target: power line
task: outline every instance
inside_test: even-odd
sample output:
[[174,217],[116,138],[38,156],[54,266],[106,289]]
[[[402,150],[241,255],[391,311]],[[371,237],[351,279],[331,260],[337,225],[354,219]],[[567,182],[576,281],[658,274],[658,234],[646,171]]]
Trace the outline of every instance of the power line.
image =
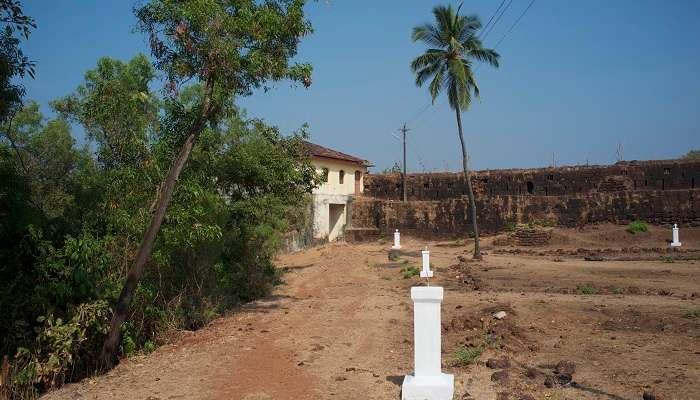
[[506,37],[506,36],[512,32],[515,27],[520,21],[528,11],[531,7],[534,4],[535,0],[531,0],[529,4],[515,21],[508,30],[501,38],[496,44],[493,49],[496,49]]
[[417,119],[429,108],[433,105],[432,101],[431,103],[429,103],[425,106],[418,112],[412,117],[407,120],[407,123],[410,123]]
[[512,3],[513,0],[509,0],[509,1],[503,9],[500,14],[493,23],[490,27],[489,29],[480,39],[482,42],[485,41],[488,36],[493,30],[493,29],[497,24],[503,16]]
[[489,20],[486,25],[483,26],[480,32],[477,36],[477,37],[487,29],[493,20],[496,15],[504,4],[506,0],[502,0],[500,4]]
[[[515,27],[520,21],[528,11],[531,7],[534,4],[535,0],[531,0],[529,4],[520,15],[514,22],[493,48],[494,51],[503,41],[514,29]],[[476,72],[481,68],[482,64],[479,64],[474,70],[474,72]]]

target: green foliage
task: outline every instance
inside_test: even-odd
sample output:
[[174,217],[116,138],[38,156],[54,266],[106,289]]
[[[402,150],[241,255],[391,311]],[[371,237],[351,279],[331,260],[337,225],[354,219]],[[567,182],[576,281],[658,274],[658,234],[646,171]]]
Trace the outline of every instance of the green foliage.
[[689,310],[685,313],[684,313],[683,317],[689,319],[700,319],[700,308],[695,309]]
[[401,269],[400,272],[402,273],[403,279],[409,279],[415,276],[421,275],[420,274],[420,269],[414,266],[409,266]]
[[516,223],[508,223],[506,227],[507,232],[514,233],[516,231],[517,225]]
[[155,126],[158,111],[156,99],[147,86],[156,75],[146,55],[140,54],[127,63],[107,57],[100,58],[95,69],[87,71],[85,75],[85,82],[77,88],[75,92],[63,98],[51,102],[51,106],[62,116],[70,121],[79,123],[84,126],[87,137],[98,144],[98,159],[107,169],[114,169],[124,165],[138,166],[147,158],[148,146],[148,129]]
[[21,106],[25,90],[23,86],[13,82],[17,78],[21,78],[27,75],[33,78],[35,64],[25,55],[20,46],[22,37],[28,39],[32,29],[37,27],[32,17],[24,15],[20,2],[16,0],[0,0],[0,124],[3,124],[17,112]]
[[700,160],[700,150],[691,150],[680,158],[683,160]]
[[429,89],[433,102],[442,91],[446,91],[451,108],[456,110],[467,109],[471,103],[472,95],[478,98],[480,92],[472,69],[473,61],[485,62],[494,67],[498,67],[500,57],[496,50],[484,48],[478,37],[478,33],[482,26],[478,17],[459,15],[452,5],[434,7],[433,12],[435,19],[435,24],[425,24],[417,26],[413,29],[412,37],[413,41],[421,41],[430,47],[425,53],[415,58],[411,64],[411,69],[416,75],[416,85],[421,86],[430,80]]
[[[60,118],[47,121],[33,102],[18,113],[8,136],[0,141],[0,289],[0,354],[18,354],[12,362],[14,382],[22,388],[48,388],[92,374],[112,312],[111,308],[119,294],[126,270],[132,261],[148,218],[153,196],[177,145],[163,131],[174,127],[150,116],[174,113],[172,102],[156,101],[149,91],[141,109],[127,100],[149,87],[129,84],[153,76],[143,71],[140,56],[127,64],[102,58],[97,69],[86,74],[86,82],[73,94],[53,103],[60,111]],[[237,305],[266,295],[281,278],[272,261],[285,231],[305,215],[298,214],[319,178],[300,148],[305,128],[287,137],[258,119],[249,119],[232,104],[218,123],[207,126],[192,154],[189,166],[182,172],[149,264],[130,309],[132,317],[123,328],[121,351],[124,356],[153,351],[164,335],[175,329],[197,329]],[[67,119],[90,126],[94,152],[76,148]],[[109,103],[107,91],[99,92],[110,81],[124,101]],[[201,93],[201,85],[182,89],[183,102]],[[102,100],[109,111],[85,111]],[[120,78],[99,72],[107,64]]]
[[15,358],[17,364],[22,367],[14,377],[16,383],[20,384],[35,385],[45,388],[53,387],[64,382],[70,373],[80,366],[84,368],[92,364],[95,356],[93,352],[108,328],[109,307],[106,301],[98,301],[90,304],[82,304],[69,311],[71,318],[66,321],[51,314],[47,316],[40,316],[36,321],[43,324],[38,331],[35,343],[31,348],[20,347]]
[[476,363],[479,359],[484,350],[485,350],[483,346],[479,346],[477,347],[463,347],[456,351],[453,356],[448,362],[448,365],[452,367],[464,367]]
[[627,226],[626,231],[631,234],[634,234],[642,232],[647,232],[648,228],[648,225],[644,222],[639,220],[635,220]]
[[577,294],[590,295],[597,294],[597,290],[595,288],[588,286],[577,286],[576,291]]
[[623,289],[619,287],[616,287],[612,289],[612,293],[618,295],[623,294]]
[[674,263],[675,261],[673,257],[671,256],[664,256],[663,258],[663,262],[666,263]]
[[169,82],[167,89],[175,95],[179,84],[194,78],[202,82],[216,82],[219,103],[233,95],[250,95],[253,89],[264,87],[268,80],[290,79],[301,82],[306,86],[310,85],[311,66],[307,64],[289,64],[296,54],[299,41],[311,32],[311,25],[304,17],[304,0],[270,0],[263,2],[248,0],[232,2],[225,0],[190,0],[186,2],[167,0],[153,0],[135,9],[141,31],[148,35],[156,67],[165,72]]

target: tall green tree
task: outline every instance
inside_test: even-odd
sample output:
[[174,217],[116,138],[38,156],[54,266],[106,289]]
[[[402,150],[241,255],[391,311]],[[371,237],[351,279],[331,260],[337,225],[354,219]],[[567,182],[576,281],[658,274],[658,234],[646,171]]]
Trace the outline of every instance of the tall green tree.
[[51,102],[51,106],[62,116],[72,122],[80,123],[84,127],[87,138],[95,142],[98,160],[103,168],[108,170],[117,169],[123,166],[141,167],[148,154],[150,137],[157,123],[158,103],[148,86],[155,76],[155,72],[148,58],[144,54],[139,54],[126,63],[109,57],[103,57],[98,60],[96,68],[87,71],[84,76],[84,82],[72,94]]
[[429,47],[425,53],[415,58],[411,63],[411,69],[416,75],[416,85],[420,87],[430,80],[429,89],[433,104],[442,91],[446,93],[450,107],[455,111],[462,154],[464,177],[468,191],[474,235],[474,259],[481,259],[476,206],[468,165],[468,156],[463,131],[461,112],[468,110],[473,97],[479,97],[479,89],[472,68],[474,61],[483,62],[495,67],[499,66],[499,54],[493,49],[484,48],[477,35],[482,25],[478,17],[474,15],[468,16],[460,15],[459,11],[450,6],[436,6],[433,10],[435,22],[416,26],[412,33],[412,40],[423,42]]
[[4,124],[12,115],[20,109],[24,92],[24,86],[12,82],[12,78],[28,76],[34,77],[34,63],[25,55],[20,46],[22,37],[28,39],[32,29],[36,27],[35,21],[30,17],[24,14],[20,2],[16,0],[0,0],[0,124]]
[[[296,54],[299,41],[311,31],[310,23],[305,19],[303,8],[305,0],[270,0],[263,2],[252,0],[190,0],[185,2],[173,0],[153,0],[135,9],[140,30],[148,35],[155,66],[165,73],[170,100],[162,126],[163,135],[173,144],[172,162],[164,179],[158,187],[150,223],[146,231],[115,307],[109,333],[104,343],[101,356],[103,367],[108,368],[114,364],[120,340],[122,322],[126,320],[128,309],[152,251],[156,238],[173,195],[178,178],[201,134],[208,125],[216,124],[221,118],[226,104],[231,102],[236,95],[250,95],[254,89],[262,87],[269,81],[288,79],[301,82],[308,87],[310,83],[311,66],[307,64],[293,65],[290,61]],[[199,81],[203,87],[201,96],[194,105],[178,101],[179,86],[190,80]]]

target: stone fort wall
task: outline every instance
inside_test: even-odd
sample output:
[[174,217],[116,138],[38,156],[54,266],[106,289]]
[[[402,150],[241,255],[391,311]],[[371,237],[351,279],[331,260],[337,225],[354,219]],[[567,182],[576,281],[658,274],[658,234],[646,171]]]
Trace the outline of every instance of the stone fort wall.
[[[579,226],[583,224],[602,222],[625,223],[637,219],[657,224],[678,224],[700,225],[700,161],[667,160],[619,162],[613,165],[477,171],[472,177],[476,197],[480,230],[487,233],[502,231],[510,224],[531,222],[539,220],[562,226]],[[364,194],[353,203],[351,228],[372,228],[387,233],[397,228],[409,234],[425,237],[456,236],[467,234],[472,230],[464,181],[462,173],[407,174],[407,188],[408,202],[401,202],[401,174],[379,174],[366,176]]]
[[[700,187],[700,161],[662,160],[658,161],[639,161],[619,162],[613,165],[599,166],[578,166],[553,168],[492,170],[477,171],[472,174],[472,182],[476,195],[509,195],[513,196],[520,195],[552,196],[587,194],[597,192],[639,191],[694,189]],[[407,174],[407,200],[439,200],[464,196],[467,192],[462,173],[427,173],[423,174]],[[401,174],[369,174],[364,182],[365,196],[381,199],[401,200]]]

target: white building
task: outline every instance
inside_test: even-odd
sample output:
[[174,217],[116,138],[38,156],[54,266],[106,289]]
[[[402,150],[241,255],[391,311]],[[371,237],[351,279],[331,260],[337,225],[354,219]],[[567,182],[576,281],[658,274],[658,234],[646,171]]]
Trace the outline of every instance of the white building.
[[354,197],[360,195],[364,188],[364,177],[367,173],[367,169],[370,165],[369,161],[308,142],[303,142],[313,165],[324,178],[324,182],[313,191],[313,202],[312,206],[313,222],[313,237],[317,240],[335,241],[343,237],[345,227],[349,221],[351,213],[351,203]]

